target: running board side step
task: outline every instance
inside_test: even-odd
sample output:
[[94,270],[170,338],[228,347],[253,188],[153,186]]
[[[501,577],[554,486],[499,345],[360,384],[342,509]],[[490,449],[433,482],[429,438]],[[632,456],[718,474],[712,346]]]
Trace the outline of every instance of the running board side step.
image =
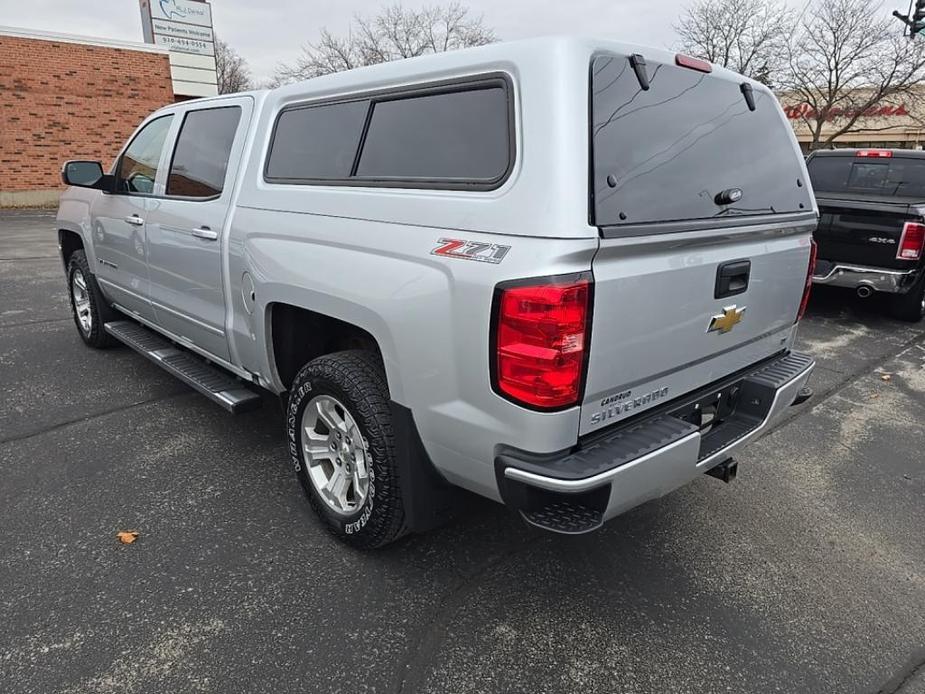
[[133,321],[124,320],[105,323],[104,330],[115,338],[130,347],[231,413],[237,414],[258,408],[262,402],[261,396],[248,388],[241,382],[218,367],[210,365],[202,358],[188,351],[180,349],[156,332]]

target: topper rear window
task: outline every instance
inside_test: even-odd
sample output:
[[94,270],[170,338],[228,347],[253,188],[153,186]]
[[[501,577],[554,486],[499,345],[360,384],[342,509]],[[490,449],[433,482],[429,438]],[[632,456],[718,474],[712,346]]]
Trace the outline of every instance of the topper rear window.
[[[718,226],[747,217],[789,212],[806,213],[813,207],[804,181],[800,158],[791,135],[774,97],[759,87],[750,91],[756,108],[752,111],[740,83],[722,76],[649,60],[645,66],[649,89],[643,89],[628,56],[608,54],[594,58],[591,68],[591,92],[592,222],[600,227],[611,227],[616,235],[622,227],[694,220],[710,220],[710,226]],[[728,202],[721,192],[741,190],[736,202]]]

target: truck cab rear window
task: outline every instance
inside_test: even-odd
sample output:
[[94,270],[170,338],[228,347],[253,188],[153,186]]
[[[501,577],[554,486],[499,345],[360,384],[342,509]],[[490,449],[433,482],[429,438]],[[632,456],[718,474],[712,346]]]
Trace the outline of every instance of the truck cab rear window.
[[[648,90],[643,90],[627,56],[607,54],[594,58],[591,73],[592,105],[591,140],[593,167],[593,222],[598,226],[618,226],[812,210],[807,186],[798,187],[797,180],[803,176],[792,134],[774,98],[763,89],[753,89],[755,108],[752,112],[738,82],[722,77],[647,59]],[[741,191],[738,201],[723,203],[723,191]]]
[[823,155],[810,156],[807,165],[814,190],[824,193],[851,193],[895,197],[911,197],[925,199],[925,158],[894,156],[890,158],[874,159],[860,158],[850,155]]
[[513,159],[511,102],[507,83],[499,78],[477,83],[375,95],[358,100],[284,109],[279,116],[273,136],[265,172],[266,179],[271,182],[423,188],[493,188],[503,182]]

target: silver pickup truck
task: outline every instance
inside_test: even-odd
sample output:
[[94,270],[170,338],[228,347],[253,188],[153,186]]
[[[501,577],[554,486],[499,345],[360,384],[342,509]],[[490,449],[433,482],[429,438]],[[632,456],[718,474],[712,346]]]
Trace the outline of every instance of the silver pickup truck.
[[57,225],[75,321],[82,340],[93,348],[124,342],[234,413],[258,405],[262,388],[284,400],[291,463],[323,524],[353,546],[375,547],[440,523],[458,503],[462,488],[510,505],[536,527],[576,534],[706,473],[729,480],[737,471],[731,456],[804,394],[814,361],[790,350],[811,284],[817,209],[798,145],[773,94],[765,86],[691,57],[606,40],[547,38],[482,47],[369,67],[273,89],[174,104],[155,112],[140,125],[106,174],[98,162],[68,161]]

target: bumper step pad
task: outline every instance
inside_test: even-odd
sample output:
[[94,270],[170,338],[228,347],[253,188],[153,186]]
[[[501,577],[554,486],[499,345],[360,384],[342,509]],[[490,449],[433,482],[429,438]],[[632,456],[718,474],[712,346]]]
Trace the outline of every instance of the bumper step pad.
[[566,479],[583,479],[625,464],[677,441],[698,431],[694,425],[667,415],[661,415],[598,437],[594,441],[565,456],[560,453],[526,456],[519,453],[501,453],[496,459],[496,466],[513,467],[537,474]]
[[564,534],[578,534],[585,533],[598,529],[603,523],[603,513],[579,503],[563,500],[557,501],[537,510],[529,511],[521,511],[522,517],[529,523],[542,529]]
[[217,367],[211,365],[197,355],[179,348],[156,332],[131,320],[108,322],[104,326],[106,332],[144,356],[230,412],[235,414],[258,408],[262,402],[261,396],[248,388],[239,380]]
[[551,531],[573,534],[588,532],[600,526],[605,516],[610,517],[667,493],[708,470],[727,482],[735,476],[735,465],[731,459],[737,444],[746,442],[796,399],[814,364],[810,356],[789,352],[668,403],[662,410],[585,438],[576,449],[550,453],[534,453],[502,447],[495,456],[495,471],[500,496],[507,505],[519,510],[526,522]]

